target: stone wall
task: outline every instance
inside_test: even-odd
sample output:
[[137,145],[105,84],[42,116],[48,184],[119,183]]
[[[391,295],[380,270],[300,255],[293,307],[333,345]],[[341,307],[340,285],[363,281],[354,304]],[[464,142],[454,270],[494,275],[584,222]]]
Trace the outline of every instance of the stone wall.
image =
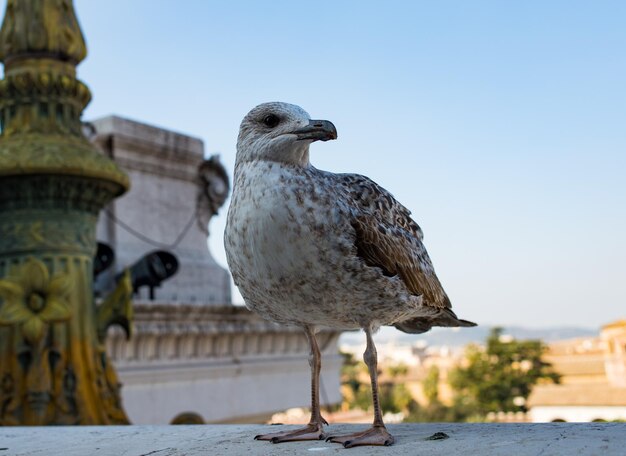
[[[310,369],[308,363],[309,347],[302,331],[297,328],[280,326],[264,320],[242,307],[178,305],[159,303],[145,304],[137,303],[135,307],[134,334],[128,342],[122,332],[112,329],[107,340],[107,351],[114,362],[122,384],[123,404],[133,424],[167,424],[181,413],[190,412],[200,415],[206,422],[264,422],[274,413],[288,408],[310,405]],[[342,360],[337,351],[337,340],[340,333],[336,331],[322,331],[317,335],[323,358],[321,380],[321,400],[323,404],[334,404],[341,401],[339,376]]]

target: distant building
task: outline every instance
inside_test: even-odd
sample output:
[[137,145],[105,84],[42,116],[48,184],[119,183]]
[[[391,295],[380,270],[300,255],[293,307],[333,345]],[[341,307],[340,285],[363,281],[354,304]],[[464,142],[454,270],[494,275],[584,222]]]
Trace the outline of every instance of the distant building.
[[626,319],[606,325],[602,328],[599,337],[588,337],[556,342],[549,345],[549,351],[543,359],[552,364],[555,370],[562,375],[561,384],[542,384],[535,386],[529,400],[530,414],[533,422],[549,422],[556,421],[579,422],[621,420],[626,420]]
[[605,345],[605,366],[607,378],[610,383],[615,386],[626,388],[626,320],[621,320],[605,326],[602,331],[601,337]]
[[[134,300],[134,334],[128,342],[119,330],[111,330],[106,341],[107,349],[122,383],[123,403],[132,424],[152,424],[210,422],[264,422],[275,413],[289,408],[309,405],[309,347],[302,331],[269,323],[244,308],[231,305],[229,272],[215,262],[207,247],[207,222],[227,198],[228,188],[225,172],[217,160],[205,160],[202,140],[115,116],[92,121],[91,140],[130,175],[131,191],[116,200],[101,214],[97,231],[98,241],[108,243],[115,250],[116,261],[113,267],[98,277],[97,286],[105,290],[114,285],[116,275],[153,250],[169,250],[178,258],[179,268],[177,274],[153,290],[153,297],[142,288]],[[337,351],[338,330],[318,333],[318,339],[323,355],[321,379],[321,403],[327,405],[341,402],[339,373],[342,360]]]

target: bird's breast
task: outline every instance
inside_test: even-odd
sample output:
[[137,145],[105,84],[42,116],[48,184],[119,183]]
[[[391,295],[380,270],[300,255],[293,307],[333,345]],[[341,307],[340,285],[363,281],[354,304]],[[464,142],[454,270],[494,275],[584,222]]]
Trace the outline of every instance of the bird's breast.
[[337,197],[325,188],[322,181],[317,181],[305,173],[288,172],[277,165],[243,169],[237,174],[227,225],[226,244],[229,261],[236,282],[245,294],[245,288],[274,290],[279,289],[289,293],[289,287],[298,285],[302,287],[324,279],[331,264],[336,263],[342,249],[337,244],[339,231],[346,229],[338,222],[346,218],[338,216],[342,208],[332,199]]

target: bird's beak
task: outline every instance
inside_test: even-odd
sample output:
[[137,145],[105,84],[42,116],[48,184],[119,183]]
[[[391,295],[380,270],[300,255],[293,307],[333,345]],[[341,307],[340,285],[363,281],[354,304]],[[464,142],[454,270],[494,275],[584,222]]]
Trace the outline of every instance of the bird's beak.
[[316,141],[318,140],[325,141],[337,139],[337,131],[334,124],[326,120],[309,120],[309,125],[294,131],[292,133],[296,135],[298,140],[309,140]]

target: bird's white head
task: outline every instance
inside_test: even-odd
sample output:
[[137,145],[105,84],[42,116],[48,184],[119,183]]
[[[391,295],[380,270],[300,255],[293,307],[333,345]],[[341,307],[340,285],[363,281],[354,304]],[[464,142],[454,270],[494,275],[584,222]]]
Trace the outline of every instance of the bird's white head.
[[244,118],[241,124],[237,145],[237,163],[258,160],[275,161],[300,166],[309,166],[309,145],[316,140],[326,141],[338,138],[335,126],[327,120],[311,120],[309,114],[297,105],[280,102],[263,103],[252,109]]

